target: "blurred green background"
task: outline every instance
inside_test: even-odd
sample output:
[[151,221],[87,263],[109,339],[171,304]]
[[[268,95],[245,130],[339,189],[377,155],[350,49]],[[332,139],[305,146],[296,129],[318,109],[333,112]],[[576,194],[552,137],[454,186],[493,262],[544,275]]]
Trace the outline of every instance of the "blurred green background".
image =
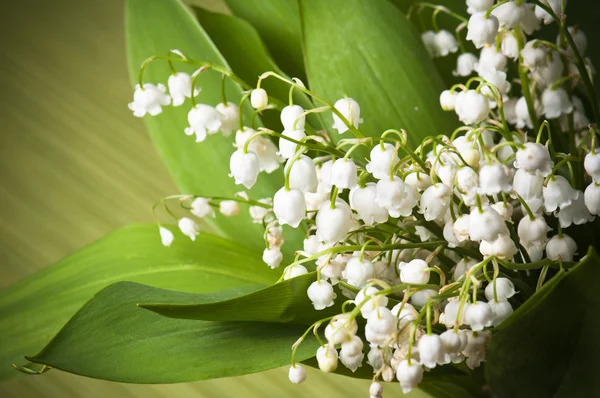
[[[1,257],[0,288],[5,287],[125,224],[152,220],[150,206],[158,198],[177,191],[151,144],[140,119],[132,117],[127,105],[132,95],[126,68],[122,0],[20,0],[16,2],[2,1],[0,5],[2,51],[0,55],[0,119],[2,132],[0,136],[0,249]],[[369,383],[309,370],[309,382],[296,386],[287,381],[287,368],[254,375],[186,384],[150,386],[120,384],[89,379],[54,371],[35,377],[22,377],[0,384],[0,397],[146,397],[298,397],[302,396],[355,397],[367,396]],[[196,0],[192,2],[216,10],[225,10],[219,0]],[[396,384],[387,388],[386,397],[402,396]]]

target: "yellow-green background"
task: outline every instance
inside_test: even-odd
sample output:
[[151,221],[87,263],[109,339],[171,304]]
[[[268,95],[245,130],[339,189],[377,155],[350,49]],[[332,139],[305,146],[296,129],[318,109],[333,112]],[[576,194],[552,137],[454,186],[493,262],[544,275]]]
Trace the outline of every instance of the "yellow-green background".
[[[0,44],[0,202],[0,289],[7,286],[122,225],[151,220],[150,206],[158,198],[177,191],[146,135],[141,120],[132,117],[126,105],[130,101],[131,90],[126,70],[122,0],[20,0],[0,2]],[[55,371],[39,376],[22,377],[0,384],[0,397],[80,398],[107,397],[301,397],[305,396],[352,397],[368,396],[368,382],[309,371],[309,381],[296,387],[288,382],[286,368],[254,375],[186,384],[150,386],[118,384],[89,379]],[[196,4],[207,4],[214,9],[224,9],[218,0],[194,0]],[[394,384],[387,387],[386,396],[400,396],[399,387]]]

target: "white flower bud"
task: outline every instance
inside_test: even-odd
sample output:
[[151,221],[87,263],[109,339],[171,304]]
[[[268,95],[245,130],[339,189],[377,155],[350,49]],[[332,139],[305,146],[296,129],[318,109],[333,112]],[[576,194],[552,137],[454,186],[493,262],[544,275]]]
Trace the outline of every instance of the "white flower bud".
[[494,296],[494,285],[496,289],[496,294],[497,300],[506,300],[509,298],[513,297],[516,293],[514,285],[510,279],[502,277],[498,277],[493,282],[488,284],[485,289],[485,296],[488,301],[495,301]]
[[577,250],[577,245],[575,241],[569,236],[565,234],[562,234],[562,237],[558,235],[553,236],[548,242],[546,246],[546,255],[548,259],[555,260],[561,259],[563,261],[568,262],[573,261],[574,256]]
[[475,208],[471,211],[469,218],[469,235],[471,240],[476,241],[486,240],[486,241],[491,242],[495,241],[500,235],[508,235],[508,230],[501,216],[491,207],[486,207],[480,213],[479,209]]
[[[269,212],[269,209],[261,206],[250,206],[249,211],[251,217],[254,223],[262,224],[264,219]],[[259,200],[259,202],[269,205],[272,205],[272,198],[264,198]]]
[[544,114],[548,119],[555,119],[559,117],[563,114],[570,114],[573,110],[573,105],[566,91],[561,87],[554,89],[550,87],[544,90],[541,97]]
[[469,214],[460,215],[452,225],[452,231],[456,239],[460,243],[469,240]]
[[[367,288],[362,288],[357,294],[354,300],[354,304],[358,306],[363,303],[366,298],[370,298],[360,309],[363,318],[368,319],[369,315],[375,310],[380,307],[386,307],[388,303],[388,298],[384,295],[376,295],[380,291],[375,287],[371,286]],[[358,257],[354,257],[350,260],[354,259],[358,261]]]
[[387,221],[388,217],[388,212],[385,208],[378,205],[376,201],[377,193],[376,184],[371,182],[362,187],[358,186],[352,189],[349,195],[350,207],[358,213],[358,218],[362,220],[367,225],[372,225],[375,223],[382,223]]
[[[285,159],[288,159],[294,156],[297,146],[297,144],[286,139],[280,137],[279,142],[279,151],[276,153]],[[287,130],[287,129],[282,132],[282,136],[288,137],[296,141],[300,141],[306,137],[305,131],[301,130]]]
[[288,375],[290,381],[295,384],[299,384],[306,380],[306,371],[301,365],[297,364],[291,366],[289,370]]
[[358,179],[357,172],[357,168],[353,160],[340,158],[336,160],[333,164],[331,172],[331,184],[341,189],[351,189],[357,186]]
[[320,280],[312,283],[307,290],[307,294],[313,305],[316,310],[322,310],[333,305],[336,295],[333,289],[333,286],[326,281]]
[[367,357],[368,358],[368,362],[372,367],[374,371],[375,372],[382,368],[384,364],[384,360],[382,350],[378,348],[376,344],[371,344],[370,348],[371,347]]
[[424,261],[419,259],[415,259],[407,263],[405,262],[400,262],[398,266],[400,273],[400,277],[403,283],[416,284],[425,284],[429,283],[430,273],[427,269],[430,266]]
[[234,216],[238,215],[240,210],[238,202],[233,200],[224,200],[220,202],[219,206],[219,210],[221,214],[228,217],[230,216]]
[[457,95],[457,93],[453,91],[449,90],[443,90],[440,96],[440,104],[443,110],[448,111],[450,111],[455,110],[455,106]]
[[521,243],[525,246],[535,245],[538,246],[544,245],[548,241],[547,234],[551,229],[542,216],[537,216],[532,220],[527,215],[521,219],[518,225],[517,232]]
[[326,345],[318,348],[316,355],[317,362],[319,367],[321,371],[329,373],[333,372],[337,369],[338,363],[338,354],[334,347],[330,345]]
[[133,111],[133,115],[137,117],[143,117],[147,113],[152,116],[156,116],[162,112],[162,106],[170,105],[171,97],[165,94],[166,88],[163,84],[153,85],[155,84],[145,83],[142,89],[138,83],[135,88],[133,102],[128,104],[129,109]]
[[444,361],[444,350],[442,341],[439,335],[435,334],[426,334],[420,338],[418,343],[418,347],[420,358],[421,363],[428,368],[434,368],[438,364],[442,364]]
[[435,33],[434,40],[434,44],[436,48],[436,52],[438,56],[443,57],[447,55],[458,51],[458,42],[453,34],[446,30],[443,29]]
[[421,382],[423,378],[423,369],[422,365],[414,360],[412,360],[410,366],[407,360],[402,360],[399,364],[396,372],[396,376],[400,384],[403,393],[407,394]]
[[331,208],[330,201],[325,201],[317,213],[316,218],[317,233],[316,234],[320,241],[324,241],[328,243],[332,244],[345,239],[351,225],[351,210],[347,203],[341,199],[337,198],[335,204],[335,208]]
[[485,16],[486,12],[476,12],[469,19],[467,27],[468,30],[466,39],[472,41],[476,48],[480,48],[487,44],[493,44],[499,27],[499,21],[494,15],[490,15],[487,19]]
[[200,231],[199,226],[191,219],[186,217],[179,219],[178,225],[182,233],[187,236],[193,241],[195,241],[196,237],[199,233]]
[[172,232],[168,229],[164,227],[160,226],[159,228],[159,232],[161,239],[161,243],[166,247],[170,247],[174,239],[174,236]]
[[382,398],[383,396],[383,387],[381,383],[375,381],[371,383],[369,390],[370,398]]
[[585,156],[584,161],[584,168],[587,173],[591,176],[593,181],[600,184],[600,151],[594,153],[589,153]]
[[[335,109],[352,125],[357,129],[362,120],[360,117],[360,106],[354,99],[350,98],[345,98],[337,101],[334,105]],[[337,130],[339,134],[342,134],[349,130],[348,126],[334,113],[333,118],[334,123],[332,127]]]
[[269,249],[265,248],[263,252],[262,259],[272,270],[279,267],[283,259],[283,255],[279,248],[273,247]]
[[559,175],[554,175],[543,188],[544,205],[546,212],[550,213],[555,211],[558,209],[562,209],[568,206],[579,197],[579,192],[572,188],[567,179]]
[[[188,74],[184,72],[178,72],[174,74],[171,74],[168,79],[168,83],[169,93],[172,99],[172,106],[178,106],[182,105],[186,97],[190,98],[192,94],[192,77]],[[196,87],[194,90],[194,96],[198,95],[200,90]]]
[[188,122],[190,126],[186,127],[184,131],[186,135],[196,135],[196,142],[203,142],[206,138],[207,134],[214,134],[218,132],[222,124],[223,115],[213,107],[203,104],[195,104],[197,105],[189,110],[188,115]]
[[[460,302],[458,299],[454,299],[449,301],[444,308],[444,312],[440,316],[440,323],[444,324],[446,327],[450,328],[454,327],[455,324],[458,317],[458,313],[460,308]],[[469,307],[468,306],[467,302],[463,308],[460,320],[459,325],[463,324],[465,311]]]
[[590,214],[595,215],[600,215],[600,183],[592,182],[586,189],[584,193],[584,202]]
[[482,166],[479,173],[479,183],[480,185],[478,190],[479,194],[488,195],[493,195],[501,193],[509,193],[512,189],[510,172],[507,167],[496,163],[492,163],[494,164]]
[[424,215],[425,220],[430,221],[442,218],[447,211],[451,197],[451,191],[448,186],[442,183],[436,183],[424,191],[421,197],[419,213]]
[[489,242],[491,241],[482,240],[479,247],[480,252],[484,257],[488,257],[493,256],[503,260],[511,260],[518,251],[518,250],[515,244],[512,240],[509,235],[500,234],[496,240]]
[[283,279],[286,280],[294,278],[308,273],[308,270],[302,265],[293,265],[288,267],[287,267],[284,272]]
[[209,217],[213,217],[215,214],[214,210],[210,204],[210,199],[206,198],[198,197],[191,204],[191,213],[195,216],[199,218]]
[[229,102],[226,104],[220,103],[216,105],[215,109],[221,114],[221,123],[220,130],[224,136],[229,136],[233,132],[237,130],[239,121],[239,107],[233,103]]
[[488,303],[493,313],[493,319],[492,326],[496,327],[502,323],[505,320],[513,313],[513,309],[510,303],[506,300],[502,300],[496,301],[492,300],[488,302]]
[[[457,61],[456,68],[453,72],[453,75],[456,76],[466,77],[471,75],[475,69],[478,59],[474,54],[470,53],[463,53],[457,57]],[[454,109],[454,104],[451,108]],[[449,108],[444,110],[450,110]]]
[[374,277],[374,268],[372,264],[369,260],[363,258],[362,262],[358,256],[353,256],[348,262],[345,268],[342,273],[343,278],[347,281],[348,284],[361,288],[366,284],[368,280]]
[[445,223],[443,230],[443,237],[448,243],[448,247],[450,248],[454,248],[460,245],[461,242],[458,239],[455,235],[453,229],[453,224],[452,220],[450,220]]
[[540,176],[529,173],[522,169],[517,170],[513,179],[513,190],[517,193],[525,200],[533,212],[536,213],[540,210],[543,204],[543,199],[542,195],[544,178]]
[[334,345],[341,344],[349,340],[356,335],[358,329],[358,325],[355,319],[350,319],[350,313],[335,315],[325,329],[325,336],[328,342]]
[[501,217],[504,221],[511,221],[513,212],[513,206],[508,202],[504,202],[500,201],[490,205]]
[[268,104],[268,95],[267,93],[263,88],[253,89],[250,96],[250,100],[251,104],[254,109],[260,109],[265,108]]
[[473,331],[480,331],[487,327],[493,326],[492,325],[494,317],[492,310],[488,303],[478,301],[478,302],[470,304],[467,308],[464,315],[465,323],[469,325]]
[[[298,189],[305,193],[310,192],[314,193],[317,191],[318,181],[316,168],[314,162],[309,156],[301,155],[293,164],[289,176],[289,184],[291,189]],[[290,166],[290,164],[293,158],[289,158],[283,170],[286,174]]]
[[236,184],[244,186],[249,189],[256,183],[260,169],[260,164],[258,156],[253,152],[244,153],[240,148],[231,155],[230,162],[230,177],[234,177]]
[[467,125],[469,125],[481,122],[486,119],[490,110],[489,105],[489,101],[485,95],[478,93],[474,90],[466,90],[468,91],[463,91],[457,94],[455,105],[455,111],[460,121]]
[[[297,105],[291,105],[283,108],[281,112],[280,119],[285,130],[304,130],[305,125],[305,121],[304,110],[301,106]],[[294,127],[294,123],[296,124]]]
[[523,148],[518,149],[516,153],[516,159],[513,166],[519,169],[523,169],[528,172],[539,176],[546,177],[551,173],[554,163],[550,158],[549,150],[543,145],[535,143],[525,143]]
[[300,223],[306,216],[306,205],[304,196],[300,190],[296,189],[287,190],[284,186],[275,194],[273,202],[273,210],[278,220],[280,225],[289,225],[294,228],[297,228]]

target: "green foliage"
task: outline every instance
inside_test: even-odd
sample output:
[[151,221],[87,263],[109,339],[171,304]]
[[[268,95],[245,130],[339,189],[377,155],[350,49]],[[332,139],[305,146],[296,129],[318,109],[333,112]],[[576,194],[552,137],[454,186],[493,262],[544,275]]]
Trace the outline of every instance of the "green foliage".
[[489,344],[485,368],[486,378],[497,397],[593,397],[600,389],[600,384],[596,372],[600,349],[597,343],[597,332],[600,326],[597,315],[600,309],[600,299],[597,293],[597,282],[600,278],[600,257],[591,248],[585,258],[572,270],[559,273],[516,311],[511,317],[498,327]]
[[[240,375],[263,371],[290,363],[291,346],[305,329],[299,326],[253,322],[209,322],[168,318],[138,307],[137,303],[144,302],[177,300],[182,293],[166,291],[132,283],[122,282],[110,286],[99,293],[82,308],[41,352],[28,360],[80,375],[114,381],[136,383],[176,383]],[[297,358],[302,360],[314,355],[317,345],[316,340],[307,340],[298,351]],[[206,302],[215,300],[215,295],[205,295]]]
[[306,68],[311,89],[332,103],[346,95],[353,98],[361,105],[361,116],[365,121],[359,128],[367,136],[378,136],[388,128],[405,129],[408,133],[409,144],[417,146],[424,136],[446,133],[454,128],[451,115],[442,111],[439,105],[439,94],[443,89],[443,82],[429,58],[417,32],[398,9],[386,0],[361,1],[357,0],[300,0]]
[[249,250],[210,234],[201,234],[194,243],[177,232],[176,240],[171,248],[161,246],[156,224],[126,227],[118,230],[93,244],[4,290],[0,294],[0,328],[3,332],[0,342],[0,379],[5,379],[17,374],[12,367],[12,363],[23,364],[23,355],[37,351],[53,337],[77,310],[98,291],[111,284],[120,281],[132,281],[158,287],[193,293],[205,293],[247,287],[239,292],[247,292],[269,284],[278,278],[276,273],[270,270]]

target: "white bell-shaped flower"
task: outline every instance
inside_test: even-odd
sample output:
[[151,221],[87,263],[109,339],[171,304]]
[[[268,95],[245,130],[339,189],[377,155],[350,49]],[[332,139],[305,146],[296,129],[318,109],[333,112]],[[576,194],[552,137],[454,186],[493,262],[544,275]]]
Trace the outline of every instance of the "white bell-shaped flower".
[[301,365],[297,364],[293,365],[289,368],[288,376],[290,381],[294,384],[299,384],[305,381],[307,376],[306,371]]
[[[520,97],[517,101],[515,107],[516,126],[519,128],[524,128],[526,127],[530,129],[533,128],[533,123],[530,116],[527,103],[525,97]],[[534,99],[534,108],[538,116],[542,112],[541,105],[537,99]]]
[[499,325],[505,320],[513,313],[513,309],[510,303],[506,300],[502,300],[496,301],[492,300],[488,302],[488,304],[492,310],[493,314],[493,318],[492,325],[495,327]]
[[455,248],[460,245],[461,242],[458,239],[455,235],[453,229],[453,224],[452,220],[448,220],[444,226],[443,231],[443,237],[448,243],[448,247],[451,248]]
[[357,256],[353,256],[347,263],[345,268],[342,273],[343,278],[347,281],[347,283],[356,287],[361,288],[365,286],[369,279],[374,278],[374,268],[372,262],[364,258],[362,260]]
[[530,173],[545,177],[549,175],[555,163],[551,159],[548,149],[544,145],[528,142],[530,143],[525,143],[523,148],[519,148],[516,153],[516,159],[513,166],[519,169],[523,169]]
[[477,261],[473,259],[466,257],[468,258],[463,258],[458,262],[454,268],[452,278],[456,281],[470,269],[475,265],[477,265]]
[[533,219],[530,219],[527,215],[521,219],[518,225],[517,231],[521,244],[525,246],[529,246],[533,245],[540,246],[545,244],[548,241],[547,234],[551,229],[542,216],[537,216]]
[[510,31],[503,35],[501,45],[501,52],[508,58],[513,60],[517,60],[519,53],[519,49],[518,42],[514,34]]
[[469,240],[469,214],[460,215],[452,225],[452,231],[455,237],[459,243],[465,242],[465,241]]
[[310,255],[313,255],[319,252],[321,243],[317,237],[316,235],[311,235],[303,240],[303,250]]
[[508,230],[502,217],[491,207],[486,207],[480,211],[478,208],[473,208],[469,216],[469,235],[471,240],[476,241],[484,240],[489,242],[493,242],[501,235],[508,235]]
[[321,165],[317,170],[317,175],[320,183],[327,192],[331,191],[332,186],[331,179],[331,172],[333,165],[333,161],[329,160],[321,164]]
[[[357,129],[362,120],[360,117],[360,106],[354,99],[350,98],[345,98],[337,101],[334,105],[335,109],[352,125]],[[349,130],[348,126],[334,113],[333,116],[333,122],[334,120],[333,128],[337,130],[339,134],[342,134]]]
[[547,65],[548,59],[548,51],[541,45],[534,40],[533,40],[526,43],[524,47],[521,51],[521,55],[523,60],[523,65],[535,71],[537,68],[542,67]]
[[349,340],[357,334],[358,326],[356,320],[351,318],[349,313],[334,316],[325,329],[325,336],[328,342],[334,345],[337,345]]
[[305,125],[305,121],[304,110],[301,106],[297,105],[290,105],[283,108],[281,112],[280,119],[285,130],[304,130]]
[[[192,93],[192,77],[188,74],[184,72],[179,72],[170,75],[168,79],[168,83],[169,93],[172,99],[172,106],[178,106],[182,105],[186,97],[191,99]],[[198,95],[200,90],[196,87],[194,90],[194,96]]]
[[[587,38],[585,34],[579,27],[575,26],[571,26],[567,28],[571,35],[576,47],[578,51],[582,56],[587,48]],[[556,43],[559,44],[562,36],[558,35]],[[568,49],[569,53],[573,54],[573,50],[569,47]]]
[[161,243],[166,247],[170,247],[174,239],[174,234],[168,229],[164,227],[160,226],[159,228],[159,232],[161,239]]
[[133,111],[133,115],[137,117],[143,117],[147,113],[152,116],[156,116],[162,112],[162,106],[170,105],[171,97],[166,94],[166,87],[162,84],[155,85],[150,83],[143,83],[143,90],[138,83],[135,88],[133,101],[128,104],[129,109]]
[[[280,137],[279,142],[279,149],[278,154],[285,159],[288,159],[294,156],[298,145],[284,138]],[[287,129],[282,132],[282,136],[288,137],[296,141],[300,141],[306,137],[306,133],[302,130],[287,130]]]
[[332,287],[334,286],[323,280],[313,282],[308,288],[307,291],[308,298],[312,301],[313,305],[316,310],[322,310],[333,305],[336,297],[336,295]]
[[[512,297],[516,294],[516,291],[513,283],[509,278],[499,277],[487,285],[485,289],[485,296],[488,301],[499,300],[506,300]],[[496,292],[496,298],[494,295],[494,287]]]
[[[440,323],[444,324],[446,327],[450,328],[454,327],[457,320],[460,307],[460,301],[457,299],[451,299],[446,305],[443,312],[440,316]],[[462,325],[464,320],[464,314],[465,310],[468,306],[466,302],[463,308],[460,321],[459,320],[459,325]]]
[[286,268],[283,275],[283,279],[286,280],[294,278],[308,273],[308,270],[303,266],[298,264],[294,264],[294,265],[287,267]]
[[500,234],[495,241],[490,241],[482,240],[479,249],[481,254],[486,258],[492,256],[496,257],[502,260],[506,260],[510,261],[518,251],[517,247],[509,235]]
[[239,121],[239,108],[236,104],[229,102],[226,104],[221,103],[217,104],[215,108],[221,115],[221,124],[220,129],[221,133],[225,136],[229,136],[233,132],[237,130]]
[[[298,189],[305,193],[310,192],[314,193],[317,191],[318,181],[316,167],[313,160],[309,157],[302,154],[293,164],[289,174],[289,182],[290,188]],[[284,168],[284,171],[287,175],[287,171],[293,158],[289,158]]]
[[353,160],[351,159],[340,158],[336,160],[333,164],[331,172],[331,184],[341,189],[351,189],[357,186],[358,181],[357,168]]
[[428,368],[432,369],[438,364],[444,364],[444,347],[441,339],[439,335],[435,334],[425,334],[419,339],[418,344],[418,349],[421,363]]
[[314,193],[309,192],[305,192],[305,199],[307,207],[307,211],[318,211],[323,204],[324,203],[329,200],[330,196],[330,190],[326,190],[323,184],[319,183],[317,187],[317,191]]
[[351,210],[347,203],[341,199],[337,198],[335,203],[335,207],[333,209],[329,201],[323,203],[316,216],[317,236],[320,240],[332,244],[345,239],[351,227]]
[[333,372],[337,369],[338,363],[338,354],[334,346],[329,345],[319,347],[316,353],[316,357],[318,364],[320,370],[324,372],[329,373]]
[[495,163],[481,167],[479,174],[479,186],[478,193],[484,195],[493,195],[501,193],[509,193],[512,189],[510,172],[505,166]]
[[405,184],[398,176],[394,176],[393,181],[386,177],[377,182],[376,189],[376,202],[380,207],[389,208],[397,208],[401,207],[403,202],[406,198],[406,189]]
[[471,53],[463,53],[457,57],[456,69],[452,72],[454,76],[466,77],[471,75],[475,69],[478,60],[477,56]]
[[533,73],[532,77],[535,83],[540,89],[544,89],[550,86],[560,79],[563,73],[564,69],[564,65],[561,58],[560,54],[556,51],[552,51],[546,56],[548,57],[547,62],[545,66],[538,67]]
[[490,205],[501,217],[504,221],[512,221],[513,207],[509,202],[506,202],[500,201]]
[[447,111],[451,111],[455,110],[455,106],[456,102],[457,94],[455,91],[447,90],[443,90],[440,96],[440,105],[443,110]]
[[399,161],[397,154],[393,145],[389,143],[383,143],[383,150],[380,145],[375,145],[370,153],[370,160],[366,167],[367,172],[371,173],[375,179],[380,179],[389,178],[392,164],[395,166]]
[[573,261],[574,256],[577,251],[577,245],[575,241],[569,236],[563,233],[562,236],[556,235],[551,238],[548,242],[546,246],[546,255],[548,259],[555,260],[560,259],[566,262]]
[[431,177],[425,173],[419,172],[413,172],[405,176],[404,182],[414,188],[418,192],[423,191],[432,185]]
[[458,42],[453,34],[446,30],[442,29],[435,33],[434,40],[434,44],[436,48],[436,52],[438,56],[443,57],[447,55],[458,51]]
[[420,307],[424,307],[427,303],[428,299],[438,294],[438,290],[428,289],[423,289],[413,293],[411,296],[410,301],[413,306]]
[[302,191],[295,189],[288,190],[284,187],[279,190],[276,193],[273,200],[273,210],[277,218],[280,225],[289,225],[293,228],[297,228],[300,223],[306,216],[306,203]]
[[444,364],[452,362],[455,360],[459,361],[461,359],[459,354],[466,346],[468,340],[465,334],[458,332],[453,329],[449,329],[440,335],[444,351]]
[[423,366],[415,360],[412,360],[410,366],[407,360],[402,360],[399,364],[396,372],[396,376],[400,384],[403,393],[407,394],[414,388],[416,388],[423,378]]
[[585,171],[589,174],[594,182],[600,184],[600,151],[593,153],[591,152],[586,155],[584,159],[584,167]]
[[190,136],[196,134],[196,142],[203,142],[206,138],[207,134],[214,134],[218,132],[221,127],[223,115],[213,107],[203,104],[195,104],[197,105],[189,110],[188,117],[188,122],[190,126],[185,128],[185,134]]
[[451,198],[451,191],[449,187],[442,183],[436,183],[424,191],[421,197],[419,213],[424,215],[425,220],[430,221],[440,219],[444,216],[448,208]]
[[348,341],[342,342],[341,349],[339,354],[339,358],[343,365],[349,369],[354,372],[361,366],[364,358],[363,347],[363,343],[361,339],[357,336],[352,336]]
[[214,217],[215,213],[213,208],[210,204],[210,198],[197,197],[191,204],[191,213],[195,216],[199,218],[210,217]]
[[222,200],[219,204],[219,210],[222,215],[228,217],[235,216],[239,214],[240,210],[239,204],[237,201],[231,200]]
[[481,49],[480,54],[478,61],[476,65],[476,70],[479,74],[483,74],[486,71],[492,70],[493,71],[505,71],[507,63],[507,59],[505,55],[500,51],[496,50],[495,46],[489,46]]
[[566,228],[572,225],[581,225],[589,222],[594,221],[595,217],[589,211],[585,203],[584,193],[580,191],[575,191],[578,193],[578,197],[567,206],[562,208],[558,211],[557,217],[562,228]]
[[397,331],[398,319],[392,314],[390,310],[385,307],[379,307],[369,315],[365,329],[365,337],[371,344],[375,344],[381,346],[387,345]]
[[428,53],[431,57],[436,57],[438,56],[437,52],[437,48],[435,42],[435,34],[436,33],[431,30],[430,30],[423,32],[421,35],[421,39]]
[[272,270],[279,267],[283,259],[283,255],[280,249],[276,247],[269,248],[265,248],[263,252],[262,259]]
[[196,222],[189,218],[184,217],[179,220],[178,224],[179,228],[183,234],[187,236],[193,241],[195,241],[196,237],[200,233],[200,229]]
[[592,182],[586,189],[584,193],[584,201],[585,205],[590,213],[591,214],[596,216],[600,215],[600,184],[598,183]]
[[455,106],[455,111],[460,121],[467,125],[478,123],[486,119],[490,110],[489,106],[489,102],[486,96],[477,92],[474,90],[469,90],[458,93],[457,96]]
[[375,381],[373,382],[372,382],[370,386],[369,391],[370,398],[382,398],[383,396],[383,387],[381,383]]
[[532,174],[522,169],[518,169],[515,174],[513,180],[513,190],[517,193],[531,206],[537,200],[537,206],[533,206],[532,211],[537,212],[539,208],[543,203],[543,186],[544,178],[541,176]]
[[520,26],[524,19],[529,5],[521,2],[515,1],[508,1],[503,3],[498,6],[492,11],[492,15],[497,16],[500,26],[509,29]]
[[254,109],[260,109],[265,108],[268,104],[268,95],[266,91],[267,90],[261,89],[263,88],[253,89],[250,96],[250,100],[251,104]]
[[[550,24],[554,21],[551,15],[546,11],[537,5],[535,8],[535,16],[539,19],[545,24]],[[549,6],[553,11],[556,15],[560,15],[563,2],[562,0],[541,0],[541,2]]]
[[[360,310],[363,318],[368,319],[369,315],[375,310],[380,307],[386,307],[388,303],[388,297],[384,295],[378,295],[379,289],[370,285],[369,287],[363,288],[358,292],[354,300],[354,303],[357,307],[361,305]],[[364,269],[368,269],[368,264],[365,268],[361,263],[360,265]],[[354,259],[358,260],[358,257],[353,256],[351,260]],[[369,299],[368,300],[363,304],[364,299]],[[361,276],[361,279],[368,279]],[[356,268],[360,268],[357,265]]]
[[548,119],[555,119],[559,117],[563,114],[570,114],[573,110],[573,105],[567,92],[561,87],[554,89],[550,87],[544,90],[541,97],[544,114]]
[[377,189],[375,183],[370,182],[363,187],[358,186],[351,190],[349,196],[350,207],[357,212],[358,218],[362,220],[365,225],[372,225],[376,223],[383,223],[387,221],[388,217],[388,213],[387,209],[378,205],[376,200],[377,196]]
[[403,283],[416,284],[426,284],[429,282],[430,274],[429,269],[428,271],[429,266],[424,260],[418,259],[414,259],[407,263],[401,261],[398,266],[400,273],[400,277]]
[[260,169],[260,164],[258,156],[253,152],[244,153],[240,148],[231,155],[230,162],[230,177],[234,177],[236,184],[244,186],[249,189],[256,183]]
[[470,304],[467,308],[465,312],[465,322],[470,326],[473,331],[480,331],[487,327],[491,327],[494,319],[492,309],[488,303],[478,301],[478,302]]
[[489,15],[488,19],[485,16],[486,12],[477,12],[472,14],[468,22],[467,28],[468,30],[466,39],[472,41],[476,48],[480,48],[487,44],[493,44],[499,27],[499,20],[493,15]]
[[489,332],[484,332],[466,331],[468,339],[467,345],[463,351],[462,354],[467,358],[466,363],[469,368],[474,369],[480,365],[485,359],[485,355],[487,344],[489,337]]
[[556,211],[558,209],[562,209],[568,206],[579,197],[579,192],[572,188],[567,179],[559,175],[554,175],[543,188],[543,194],[545,210],[549,213]]
[[462,167],[457,170],[456,175],[456,184],[458,188],[463,194],[470,195],[474,195],[477,191],[479,184],[479,175],[473,168],[469,167]]

